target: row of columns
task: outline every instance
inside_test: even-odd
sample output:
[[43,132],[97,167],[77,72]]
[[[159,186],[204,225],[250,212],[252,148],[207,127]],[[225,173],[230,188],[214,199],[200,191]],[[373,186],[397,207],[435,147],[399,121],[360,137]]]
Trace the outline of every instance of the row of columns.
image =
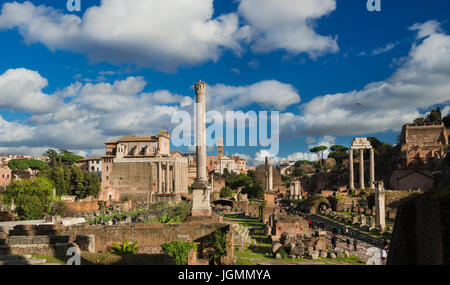
[[[360,148],[362,149],[359,149],[359,160],[360,158],[359,167],[359,184],[360,188],[365,188],[364,165],[364,149]],[[352,191],[353,190],[355,189],[354,182],[354,168],[353,153],[354,149],[350,148],[349,153],[349,187]],[[374,167],[374,149],[370,147],[370,167],[369,188],[374,188],[375,172]]]
[[174,162],[167,162],[159,161],[157,166],[158,168],[157,172],[158,188],[158,194],[178,193],[181,190],[185,188],[187,189],[188,179],[187,175],[183,175],[183,173],[187,174],[187,165],[182,163]]

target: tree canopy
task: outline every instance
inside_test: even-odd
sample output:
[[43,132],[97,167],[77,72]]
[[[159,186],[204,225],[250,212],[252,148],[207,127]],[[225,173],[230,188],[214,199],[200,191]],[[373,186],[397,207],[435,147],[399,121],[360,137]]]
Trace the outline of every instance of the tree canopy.
[[8,167],[12,170],[28,170],[26,169],[41,170],[48,169],[49,167],[48,163],[44,162],[44,161],[28,159],[21,159],[17,160],[12,160],[8,163]]
[[317,146],[310,149],[310,152],[315,153],[317,155],[320,165],[321,169],[323,169],[323,157],[324,153],[328,148],[327,146],[321,145],[319,146]]
[[57,150],[52,149],[48,149],[47,151],[42,154],[45,156],[50,158],[52,168],[53,167],[62,166],[62,164],[71,165],[84,158],[83,156],[76,155],[73,153],[67,150],[61,149],[58,154]]
[[8,185],[5,192],[4,191],[3,199],[6,204],[11,204],[13,199],[17,208],[16,209],[20,219],[38,219],[42,218],[43,214],[50,212],[51,208],[50,204],[53,200],[53,191],[54,187],[51,181],[44,177],[36,177],[35,179],[17,180],[12,181],[10,185]]
[[75,195],[81,199],[85,198],[89,196],[98,196],[101,187],[100,185],[100,181],[97,174],[86,171],[81,169],[75,165],[70,166],[64,165],[65,166],[52,168],[41,172],[39,175],[45,177],[49,179],[53,182],[56,192],[58,196],[63,195]]
[[342,165],[342,160],[347,157],[348,157],[348,147],[341,145],[333,145],[330,149],[331,151],[328,156],[329,158],[333,158],[336,161],[337,165]]

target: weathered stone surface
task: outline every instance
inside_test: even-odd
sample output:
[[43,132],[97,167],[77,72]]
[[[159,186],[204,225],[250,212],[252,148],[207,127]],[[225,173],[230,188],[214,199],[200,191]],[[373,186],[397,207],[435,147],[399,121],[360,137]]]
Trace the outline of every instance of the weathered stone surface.
[[314,259],[318,259],[319,257],[319,252],[317,251],[312,251],[310,254],[311,258]]
[[271,249],[272,253],[276,253],[282,246],[283,245],[279,242],[274,242],[272,245]]
[[330,252],[329,254],[329,258],[334,259],[338,258],[337,257],[335,253],[334,252]]

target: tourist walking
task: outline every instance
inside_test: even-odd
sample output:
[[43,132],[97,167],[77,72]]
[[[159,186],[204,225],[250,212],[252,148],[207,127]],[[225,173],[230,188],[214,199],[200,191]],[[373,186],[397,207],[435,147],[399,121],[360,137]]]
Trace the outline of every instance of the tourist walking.
[[354,251],[357,251],[357,246],[358,242],[356,238],[354,238],[353,243]]
[[346,240],[347,248],[350,249],[351,243],[350,239],[348,237]]
[[382,265],[386,265],[387,257],[388,253],[387,252],[387,246],[385,246],[381,251],[381,263]]
[[331,239],[332,248],[335,249],[336,247],[336,242],[337,240],[336,235],[333,235]]

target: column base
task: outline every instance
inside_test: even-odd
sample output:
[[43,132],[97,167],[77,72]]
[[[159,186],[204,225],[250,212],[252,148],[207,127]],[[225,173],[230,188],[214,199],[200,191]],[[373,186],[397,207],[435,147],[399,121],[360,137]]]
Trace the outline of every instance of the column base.
[[212,210],[210,209],[192,209],[192,211],[191,216],[195,217],[210,216],[212,215]]
[[193,185],[193,201],[192,205],[191,214],[193,216],[211,216],[212,212],[210,202],[210,198],[211,188],[207,185],[200,182],[199,184],[196,180]]

